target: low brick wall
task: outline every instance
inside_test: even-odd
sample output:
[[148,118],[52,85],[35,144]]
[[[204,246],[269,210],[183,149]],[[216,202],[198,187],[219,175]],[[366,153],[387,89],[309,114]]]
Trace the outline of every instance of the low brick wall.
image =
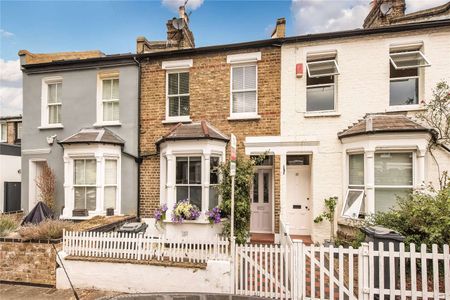
[[49,241],[25,241],[14,239],[0,238],[0,281],[13,282],[47,285],[56,286],[56,254],[53,245],[59,250],[61,249],[61,244],[59,240]]

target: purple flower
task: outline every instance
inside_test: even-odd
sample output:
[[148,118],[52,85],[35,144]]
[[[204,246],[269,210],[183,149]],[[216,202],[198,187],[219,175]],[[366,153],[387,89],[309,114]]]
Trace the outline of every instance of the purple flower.
[[212,209],[207,211],[206,214],[210,223],[213,224],[217,224],[221,222],[221,212],[220,208],[216,206],[217,207],[212,208]]

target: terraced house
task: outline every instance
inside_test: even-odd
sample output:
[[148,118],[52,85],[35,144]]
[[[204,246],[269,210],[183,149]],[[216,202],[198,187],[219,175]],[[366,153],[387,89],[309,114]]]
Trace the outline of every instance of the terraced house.
[[[219,198],[217,191],[218,177],[214,168],[227,159],[227,147],[231,132],[237,136],[239,155],[250,155],[245,144],[248,139],[280,134],[280,73],[281,53],[279,37],[284,35],[284,20],[279,20],[272,39],[247,43],[194,48],[193,34],[188,29],[188,19],[181,10],[180,15],[185,30],[178,39],[184,45],[182,50],[161,52],[157,42],[149,42],[143,38],[138,39],[138,49],[144,49],[138,55],[141,64],[140,139],[140,151],[142,156],[140,194],[140,213],[143,218],[153,218],[153,211],[162,204],[167,204],[169,208],[165,229],[167,234],[190,236],[215,234],[219,229],[212,229],[204,213],[218,204]],[[279,156],[270,155],[265,165],[257,167],[253,189],[251,227],[252,232],[278,232],[280,203],[279,192]],[[187,198],[203,212],[197,220],[174,225],[170,219],[171,210],[176,202]],[[171,24],[169,20],[168,25],[168,40],[171,35]]]

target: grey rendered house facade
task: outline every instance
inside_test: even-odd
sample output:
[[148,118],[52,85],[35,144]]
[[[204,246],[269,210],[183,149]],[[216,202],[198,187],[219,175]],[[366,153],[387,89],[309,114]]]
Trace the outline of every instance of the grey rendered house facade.
[[[58,54],[54,55],[31,54],[27,51],[19,52],[23,74],[22,184],[21,197],[22,209],[29,212],[40,199],[39,191],[36,186],[36,179],[42,171],[45,163],[53,170],[56,180],[55,212],[62,218],[73,219],[104,215],[107,208],[113,208],[115,214],[137,214],[138,158],[138,77],[139,71],[138,66],[131,55],[106,56],[100,52],[90,55],[79,55],[75,52],[65,60],[58,60]],[[82,211],[81,216],[74,211]]]

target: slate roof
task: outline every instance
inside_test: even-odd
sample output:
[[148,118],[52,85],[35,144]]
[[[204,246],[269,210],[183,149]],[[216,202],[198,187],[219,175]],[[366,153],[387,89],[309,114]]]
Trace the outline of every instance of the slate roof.
[[78,132],[59,142],[61,144],[65,144],[88,143],[98,143],[109,144],[122,145],[126,142],[113,132],[106,128],[84,128]]
[[202,120],[204,121],[187,124],[179,123],[176,126],[172,127],[168,133],[160,138],[156,143],[158,145],[166,141],[188,140],[209,139],[213,139],[217,140],[228,141],[229,137],[214,127],[206,121]]
[[427,128],[409,118],[405,115],[399,114],[367,114],[365,117],[346,129],[338,133],[338,138],[350,137],[351,136],[366,134],[386,133],[389,132],[429,132],[433,134],[432,129]]

